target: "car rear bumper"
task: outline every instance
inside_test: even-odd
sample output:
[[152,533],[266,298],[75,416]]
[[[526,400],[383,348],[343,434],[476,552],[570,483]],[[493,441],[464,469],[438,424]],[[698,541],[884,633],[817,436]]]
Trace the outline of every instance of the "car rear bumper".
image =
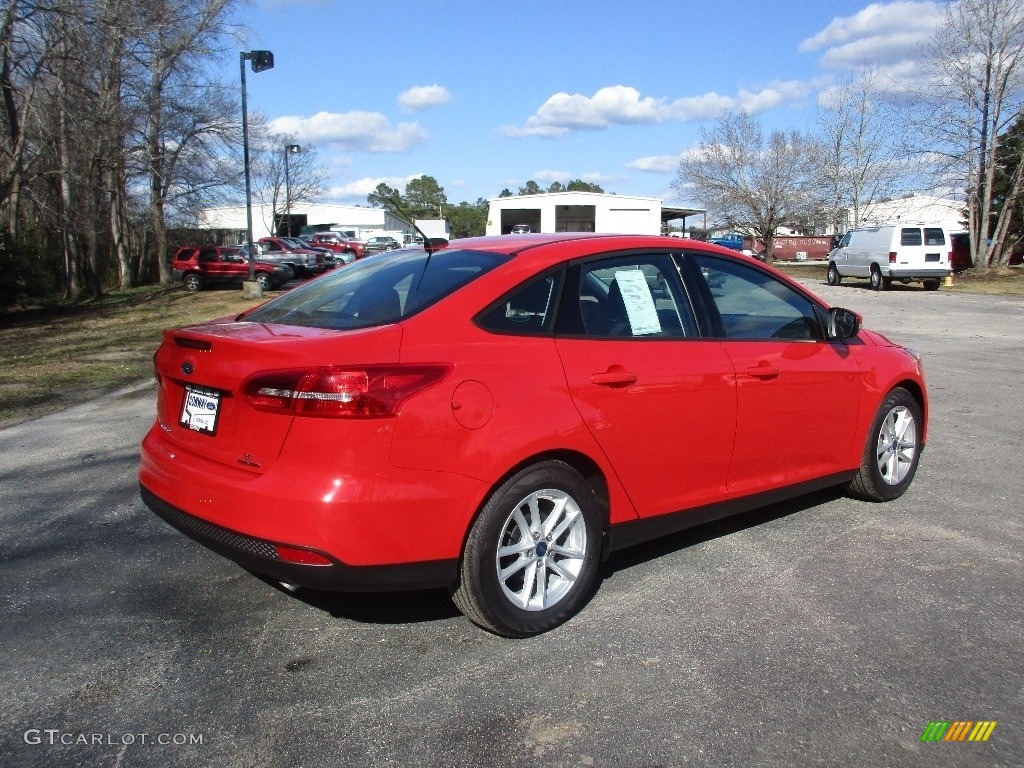
[[947,266],[940,268],[933,269],[923,268],[915,268],[911,269],[901,268],[889,268],[885,273],[888,277],[898,280],[916,280],[941,279],[947,276],[951,273],[951,269]]
[[379,591],[424,589],[450,586],[457,581],[458,559],[375,566],[351,566],[331,558],[330,565],[305,565],[283,560],[277,549],[280,543],[261,539],[214,524],[181,510],[160,498],[140,484],[140,493],[147,506],[167,523],[199,543],[249,570],[281,582],[316,589],[344,591]]
[[[468,528],[489,488],[481,481],[454,473],[397,468],[389,463],[390,431],[377,435],[378,425],[367,421],[350,435],[362,449],[311,461],[304,452],[286,450],[263,471],[254,471],[240,464],[237,468],[200,455],[167,436],[164,425],[156,424],[143,441],[138,476],[145,500],[156,513],[196,539],[250,569],[291,583],[337,589],[392,589],[452,583],[450,565],[459,559]],[[323,435],[338,427],[334,421],[311,419],[291,428],[290,438],[302,445],[323,444]],[[312,551],[324,555],[333,565],[299,566],[272,555],[277,544],[287,548]]]

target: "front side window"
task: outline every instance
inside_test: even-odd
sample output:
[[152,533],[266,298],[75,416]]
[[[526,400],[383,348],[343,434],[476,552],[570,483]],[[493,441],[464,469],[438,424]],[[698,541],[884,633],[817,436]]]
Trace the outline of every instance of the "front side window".
[[607,338],[683,338],[696,336],[696,325],[671,258],[662,254],[621,256],[575,265],[570,272],[557,330],[560,334]]
[[425,251],[408,251],[387,259],[369,259],[358,262],[336,273],[305,284],[241,316],[239,320],[342,330],[364,328],[394,323],[407,318],[450,294],[509,259],[506,255],[475,251],[446,249],[430,255]]
[[823,338],[822,328],[813,302],[766,272],[731,260],[695,254],[692,258],[697,268],[690,273],[703,283],[703,296],[710,296],[711,305],[708,310],[714,335],[727,339],[762,340],[818,340]]

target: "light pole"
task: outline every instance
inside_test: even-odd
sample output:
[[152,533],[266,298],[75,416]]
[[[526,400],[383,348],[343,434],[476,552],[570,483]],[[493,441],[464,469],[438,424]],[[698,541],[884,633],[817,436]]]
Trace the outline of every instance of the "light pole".
[[290,215],[290,189],[289,166],[289,154],[298,154],[301,150],[300,145],[294,144],[286,144],[284,147],[284,162],[286,182],[286,210],[287,232],[286,236],[292,237],[292,228]]
[[273,52],[261,50],[260,51],[240,52],[240,64],[242,107],[243,148],[246,202],[247,226],[247,246],[249,270],[249,283],[254,282],[255,276],[253,248],[250,165],[248,139],[247,118],[247,103],[245,61],[251,61],[252,72],[257,73],[273,68],[274,64]]

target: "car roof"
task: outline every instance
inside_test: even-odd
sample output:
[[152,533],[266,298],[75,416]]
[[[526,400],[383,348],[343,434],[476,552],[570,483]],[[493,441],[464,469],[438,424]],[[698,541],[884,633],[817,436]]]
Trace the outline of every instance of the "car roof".
[[684,244],[703,250],[734,256],[736,252],[696,240],[684,239],[653,235],[615,234],[567,232],[568,233],[527,233],[458,239],[451,242],[448,247],[455,247],[514,255],[525,250],[557,244],[578,243],[599,243],[602,250],[623,250],[635,248],[665,248],[677,250]]

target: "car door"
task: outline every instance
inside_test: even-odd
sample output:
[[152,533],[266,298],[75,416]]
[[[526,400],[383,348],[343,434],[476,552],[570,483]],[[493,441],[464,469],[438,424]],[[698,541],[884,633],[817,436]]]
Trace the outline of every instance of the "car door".
[[221,261],[216,248],[212,247],[200,248],[198,256],[198,261],[202,272],[205,279],[210,282],[220,282],[224,280],[225,276],[225,271],[224,266]]
[[720,500],[726,489],[736,411],[735,381],[730,360],[718,339],[701,338],[688,300],[670,254],[657,252],[604,257],[574,264],[568,269],[556,329],[556,345],[574,404],[642,517],[658,515]]
[[853,355],[844,343],[827,341],[824,329],[824,310],[807,296],[765,270],[728,258],[704,254],[686,254],[681,269],[690,292],[701,303],[702,315],[710,324],[708,331],[721,340],[735,371],[737,402],[735,444],[728,482],[730,496],[743,496],[849,470],[845,465],[852,453],[860,399],[860,373]]

